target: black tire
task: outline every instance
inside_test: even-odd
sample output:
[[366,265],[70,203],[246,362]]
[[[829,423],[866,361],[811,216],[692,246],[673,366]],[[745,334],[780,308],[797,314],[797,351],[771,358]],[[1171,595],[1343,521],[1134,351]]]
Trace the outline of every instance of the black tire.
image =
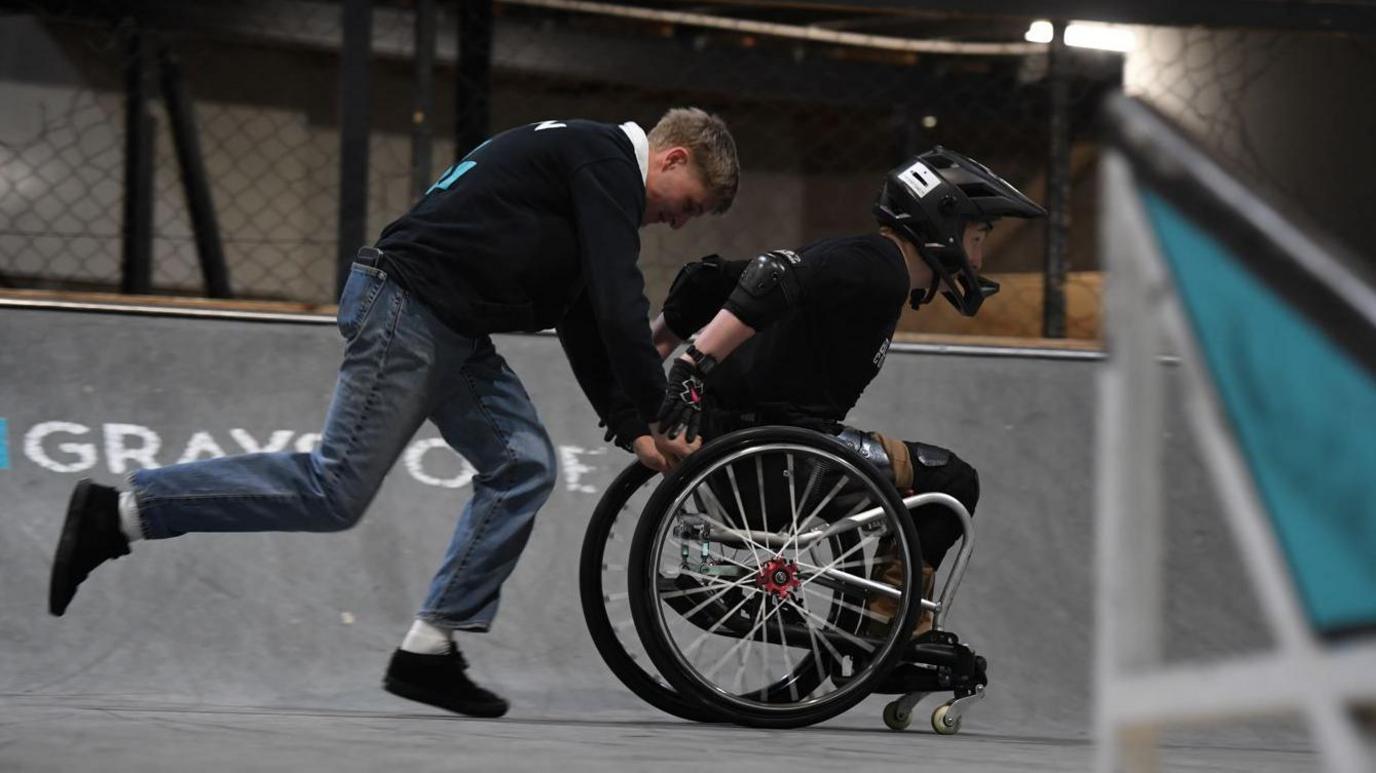
[[[828,435],[791,427],[759,427],[723,436],[693,455],[658,487],[642,512],[631,547],[629,596],[636,627],[651,661],[678,694],[689,697],[728,721],[755,727],[790,728],[815,724],[840,714],[864,699],[901,660],[908,637],[920,613],[921,584],[911,569],[922,564],[917,532],[896,488],[860,455]],[[769,453],[793,453],[851,483],[880,508],[902,562],[902,588],[919,590],[902,594],[891,617],[884,618],[873,636],[858,612],[845,624],[853,627],[858,646],[849,652],[838,652],[828,634],[827,649],[858,666],[848,677],[835,670],[815,681],[820,684],[830,675],[834,689],[823,695],[791,700],[773,685],[736,694],[712,681],[712,675],[730,653],[702,676],[681,652],[661,609],[659,560],[670,536],[668,530],[690,488],[697,492],[712,484],[708,475],[719,475],[725,464],[745,453],[761,460]],[[741,642],[784,643],[784,663],[798,680],[810,679],[787,655],[788,647],[796,647],[798,626],[782,622],[788,614],[777,614],[778,634],[772,631],[764,613],[749,633],[742,634],[734,617],[719,616],[716,629]],[[822,622],[799,592],[796,603],[776,601],[776,614],[792,610],[805,631],[815,632],[805,615]],[[763,489],[755,489],[760,495],[759,517],[764,531],[777,531]],[[724,556],[715,569],[736,562],[734,587],[750,582],[750,567]],[[749,509],[738,504],[750,500],[736,489],[738,510],[745,529],[755,531]],[[831,658],[828,664],[814,641],[811,648],[818,668],[830,669],[841,661]],[[833,590],[834,598],[855,598],[855,588]],[[786,546],[766,559],[777,570],[777,559],[786,559]],[[677,611],[676,624],[703,625]],[[763,605],[769,602],[768,592],[752,589]],[[814,569],[811,580],[803,582],[798,592],[825,573]],[[831,617],[821,630],[831,633],[838,618]],[[756,473],[766,487],[786,484],[766,481],[762,471]],[[687,563],[690,547],[686,538],[680,545]],[[738,593],[723,586],[715,596]],[[800,572],[804,565],[795,560],[792,571]],[[748,648],[739,668],[745,670]],[[794,514],[794,530],[802,531]],[[868,600],[858,608],[869,610]],[[707,561],[706,541],[702,561]]]
[[602,575],[607,541],[614,525],[623,514],[635,520],[640,513],[624,514],[622,510],[633,495],[653,479],[657,473],[634,461],[618,475],[597,504],[587,528],[580,555],[579,578],[580,599],[587,628],[599,655],[617,678],[640,698],[660,710],[680,718],[698,722],[721,721],[714,714],[695,702],[684,698],[648,672],[632,658],[617,634],[609,615],[605,601]]

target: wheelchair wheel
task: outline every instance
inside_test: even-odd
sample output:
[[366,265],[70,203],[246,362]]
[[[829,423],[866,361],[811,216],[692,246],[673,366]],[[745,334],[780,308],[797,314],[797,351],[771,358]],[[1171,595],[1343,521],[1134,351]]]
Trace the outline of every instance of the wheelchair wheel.
[[678,695],[653,669],[634,630],[626,587],[630,539],[634,526],[652,489],[657,473],[634,461],[617,476],[595,508],[586,531],[580,555],[579,587],[584,619],[596,649],[613,674],[639,697],[664,712],[691,721],[706,722],[717,721],[716,716],[699,705]]
[[897,665],[920,611],[921,582],[911,569],[922,565],[915,527],[896,490],[871,464],[834,438],[794,427],[761,427],[724,435],[692,456],[654,491],[639,521],[631,547],[629,595],[636,629],[655,667],[677,692],[735,723],[764,727],[796,727],[823,721],[855,705]]

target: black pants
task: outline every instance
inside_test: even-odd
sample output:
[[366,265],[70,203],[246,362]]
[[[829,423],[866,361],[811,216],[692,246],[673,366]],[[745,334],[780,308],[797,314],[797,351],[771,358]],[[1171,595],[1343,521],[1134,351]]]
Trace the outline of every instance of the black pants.
[[[919,444],[908,442],[913,470],[912,490],[916,493],[938,492],[947,494],[958,500],[973,517],[979,497],[979,479],[977,470],[948,450],[923,444],[921,456],[929,456],[929,449],[944,451],[947,456],[942,464],[929,465],[922,462],[916,448]],[[926,505],[913,509],[912,514],[918,534],[924,561],[937,568],[949,549],[962,537],[963,531],[958,517],[947,508],[940,505]]]

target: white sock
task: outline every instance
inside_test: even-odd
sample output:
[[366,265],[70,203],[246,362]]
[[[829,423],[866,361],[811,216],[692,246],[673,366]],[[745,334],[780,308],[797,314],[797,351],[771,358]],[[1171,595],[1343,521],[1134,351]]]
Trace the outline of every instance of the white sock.
[[408,652],[420,654],[443,654],[447,652],[452,641],[451,631],[439,628],[422,619],[416,619],[401,645],[401,649]]
[[144,538],[141,519],[139,515],[136,499],[132,491],[120,492],[118,506],[121,530],[127,540],[131,543]]

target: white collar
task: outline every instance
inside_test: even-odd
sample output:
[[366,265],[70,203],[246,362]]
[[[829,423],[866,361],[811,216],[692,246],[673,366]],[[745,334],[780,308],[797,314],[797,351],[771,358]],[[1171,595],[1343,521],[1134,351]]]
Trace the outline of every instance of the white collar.
[[619,126],[624,131],[634,147],[636,158],[642,177],[642,183],[647,182],[648,178],[649,158],[649,145],[646,133],[634,122],[626,122]]

